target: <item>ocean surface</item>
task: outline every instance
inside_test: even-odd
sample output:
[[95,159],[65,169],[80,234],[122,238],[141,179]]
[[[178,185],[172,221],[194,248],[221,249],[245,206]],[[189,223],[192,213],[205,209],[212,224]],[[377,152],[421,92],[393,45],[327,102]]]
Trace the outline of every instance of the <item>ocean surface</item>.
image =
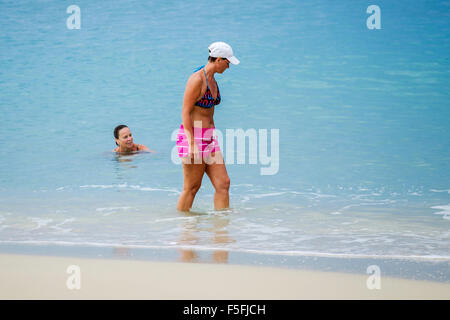
[[[276,265],[293,257],[306,257],[358,259],[384,259],[439,266],[435,279],[450,282],[450,1],[375,1],[380,10],[381,29],[368,29],[368,1],[222,1],[213,4],[209,1],[15,1],[1,0],[0,5],[0,223],[0,249],[23,251],[44,246],[96,248],[175,250],[196,262],[195,252],[225,252],[229,257],[265,255]],[[230,44],[241,63],[216,76],[223,100],[215,109],[215,127],[225,135],[227,129],[255,132],[266,129],[271,164],[257,153],[251,155],[248,141],[244,164],[235,159],[226,164],[231,181],[230,210],[214,212],[212,186],[206,174],[190,215],[178,212],[175,207],[182,188],[182,169],[173,156],[175,142],[172,136],[181,123],[181,107],[186,80],[195,68],[206,63],[209,43],[222,40]],[[121,156],[114,155],[113,127],[123,123],[129,125],[136,143],[145,144],[156,153]],[[69,29],[67,8],[74,4],[80,8],[80,29]],[[260,173],[272,164],[274,175]],[[279,139],[271,139],[270,133],[278,129]],[[257,134],[258,149],[266,137]],[[220,148],[226,152],[225,140]]]

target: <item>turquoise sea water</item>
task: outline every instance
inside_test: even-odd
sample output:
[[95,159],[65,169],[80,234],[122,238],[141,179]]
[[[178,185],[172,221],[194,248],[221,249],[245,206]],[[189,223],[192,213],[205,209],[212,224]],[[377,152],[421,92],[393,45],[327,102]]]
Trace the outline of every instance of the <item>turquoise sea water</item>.
[[[0,1],[0,120],[0,245],[63,245],[68,246],[182,249],[268,255],[282,262],[282,257],[302,256],[399,259],[437,263],[447,269],[443,280],[450,281],[450,156],[449,103],[450,1],[376,1],[381,11],[381,30],[370,30],[366,27],[368,1],[222,1],[213,5],[207,1],[48,1]],[[206,175],[190,216],[174,210],[182,185],[182,169],[170,159],[175,143],[170,137],[180,124],[184,84],[193,70],[206,62],[208,45],[216,40],[229,42],[242,63],[217,76],[223,101],[215,110],[215,126],[225,133],[225,129],[279,129],[279,166],[276,175],[261,175],[262,162],[226,165],[231,181],[230,211],[213,211],[213,189]],[[129,125],[136,141],[158,152],[117,158],[110,152],[115,146],[111,131],[120,123]],[[81,29],[68,30],[66,8],[75,3],[81,10]]]

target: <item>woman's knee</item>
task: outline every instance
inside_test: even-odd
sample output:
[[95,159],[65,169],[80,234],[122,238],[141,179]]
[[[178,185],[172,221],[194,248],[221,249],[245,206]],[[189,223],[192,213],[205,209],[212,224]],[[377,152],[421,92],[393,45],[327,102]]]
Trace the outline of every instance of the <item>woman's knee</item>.
[[228,192],[230,187],[230,178],[227,176],[219,180],[216,187],[216,191],[223,192]]
[[184,191],[189,193],[193,195],[195,195],[197,193],[201,186],[201,183],[194,183],[196,184],[192,184],[184,186]]

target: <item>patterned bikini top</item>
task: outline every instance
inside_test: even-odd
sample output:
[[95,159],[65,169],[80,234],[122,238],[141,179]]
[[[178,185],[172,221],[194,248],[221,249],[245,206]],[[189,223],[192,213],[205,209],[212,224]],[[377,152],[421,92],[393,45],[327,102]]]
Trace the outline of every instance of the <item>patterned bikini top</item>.
[[203,68],[203,69],[205,76],[207,85],[207,89],[205,93],[202,98],[195,103],[195,106],[197,106],[205,108],[211,108],[214,106],[219,104],[221,100],[219,89],[217,84],[216,82],[217,90],[217,97],[215,100],[214,98],[209,87],[208,82],[206,75],[206,72],[203,65],[194,71],[195,72]]

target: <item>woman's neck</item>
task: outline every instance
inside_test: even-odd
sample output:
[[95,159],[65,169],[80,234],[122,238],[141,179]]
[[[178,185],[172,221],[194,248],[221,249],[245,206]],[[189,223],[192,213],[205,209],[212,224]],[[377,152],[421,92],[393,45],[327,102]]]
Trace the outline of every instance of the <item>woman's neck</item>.
[[128,149],[128,148],[124,146],[125,147],[119,146],[118,148],[118,152],[123,153],[131,152],[134,151],[136,145],[134,143],[131,149]]
[[206,73],[209,78],[212,78],[213,77],[215,73],[215,69],[213,64],[210,62],[208,62],[205,66],[204,68]]

